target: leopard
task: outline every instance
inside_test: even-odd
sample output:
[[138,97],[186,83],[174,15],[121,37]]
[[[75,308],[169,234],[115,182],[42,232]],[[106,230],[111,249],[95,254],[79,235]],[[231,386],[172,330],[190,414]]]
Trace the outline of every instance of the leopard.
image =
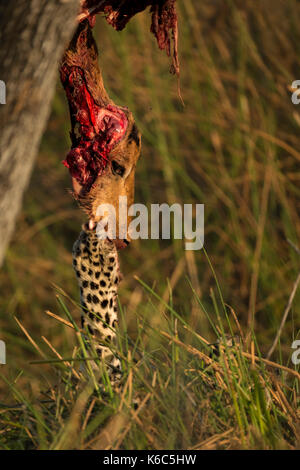
[[[122,377],[121,360],[118,355],[116,342],[118,323],[118,287],[122,276],[120,271],[118,255],[115,243],[107,239],[98,238],[96,228],[91,229],[85,224],[73,246],[72,252],[73,266],[78,281],[80,292],[80,301],[82,310],[81,319],[81,327],[85,335],[90,353],[95,353],[100,362],[104,363],[111,383],[115,384],[119,383]],[[94,367],[97,367],[94,361]]]

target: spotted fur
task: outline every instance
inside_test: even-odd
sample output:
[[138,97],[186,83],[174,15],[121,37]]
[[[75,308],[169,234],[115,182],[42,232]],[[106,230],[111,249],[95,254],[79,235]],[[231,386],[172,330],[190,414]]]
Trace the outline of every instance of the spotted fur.
[[90,349],[98,354],[100,360],[104,359],[111,381],[116,383],[121,377],[121,363],[115,352],[116,330],[118,324],[117,293],[118,286],[120,279],[120,275],[117,251],[114,244],[106,240],[102,240],[98,239],[96,232],[88,229],[84,226],[78,238],[74,244],[72,253],[73,257],[73,265],[79,284],[82,309],[82,315],[81,320],[83,329],[89,332],[90,343]]

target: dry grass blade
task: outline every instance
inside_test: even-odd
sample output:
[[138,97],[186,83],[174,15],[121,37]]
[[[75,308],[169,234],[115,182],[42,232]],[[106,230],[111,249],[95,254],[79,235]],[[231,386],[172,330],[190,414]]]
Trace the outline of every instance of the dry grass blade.
[[257,356],[252,356],[254,355],[244,352],[240,353],[245,357],[256,362],[262,362],[271,367],[276,369],[280,369],[285,371],[290,374],[295,376],[299,381],[300,379],[300,375],[297,371],[290,368],[274,362]]
[[59,316],[55,314],[50,311],[46,310],[48,311],[45,311],[46,314],[60,322],[69,327],[73,329],[74,329],[74,327],[71,323]]
[[191,450],[209,450],[214,449],[217,447],[218,441],[222,440],[225,437],[229,435],[234,432],[234,428],[231,428],[226,431],[220,434],[215,435],[205,440],[190,448],[188,449]]
[[46,356],[36,343],[32,338],[28,332],[18,319],[15,316],[14,318],[18,325],[24,333],[30,342],[38,352],[45,360],[46,358]]
[[92,413],[94,407],[97,400],[97,399],[98,398],[94,397],[91,402],[86,414],[82,427],[82,431],[84,431],[85,430],[90,417]]
[[244,334],[241,327],[240,322],[239,322],[236,314],[234,310],[230,305],[226,304],[225,304],[230,310],[231,312],[238,329],[239,333],[243,343],[244,343],[245,339]]
[[289,298],[288,303],[284,312],[279,329],[278,330],[276,336],[272,345],[267,355],[267,359],[269,359],[272,355],[280,338],[283,329],[287,319],[288,315],[293,303],[295,295],[299,285],[300,281],[300,271],[295,282],[293,286],[293,288]]
[[71,368],[72,372],[77,379],[80,380],[80,377],[76,370],[72,367],[69,361],[63,361],[63,360],[62,356],[61,356],[47,339],[43,336],[42,337],[43,341],[47,344],[49,348],[53,351],[55,355],[69,367]]

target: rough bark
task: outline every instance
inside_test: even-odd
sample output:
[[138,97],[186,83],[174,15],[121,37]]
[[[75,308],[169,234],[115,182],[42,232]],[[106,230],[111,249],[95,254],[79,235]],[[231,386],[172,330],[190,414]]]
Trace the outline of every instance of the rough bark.
[[79,0],[16,0],[8,2],[4,0],[0,0],[0,79],[6,83],[6,104],[0,105],[0,265],[2,264],[5,251],[14,230],[16,218],[20,209],[24,192],[29,181],[35,157],[37,153],[40,139],[46,124],[55,87],[58,63],[76,24],[75,19],[79,9]]

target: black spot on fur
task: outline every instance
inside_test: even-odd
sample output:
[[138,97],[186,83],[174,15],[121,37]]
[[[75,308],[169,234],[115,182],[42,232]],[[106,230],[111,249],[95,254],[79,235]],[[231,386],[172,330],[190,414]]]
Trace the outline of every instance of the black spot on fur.
[[99,279],[101,273],[99,272],[101,271],[96,271],[95,274],[96,279]]
[[76,266],[77,266],[77,260],[75,259],[73,259],[73,265]]
[[108,301],[106,299],[101,302],[101,307],[104,308],[108,305]]
[[105,316],[105,321],[109,326],[109,322],[110,318],[108,312],[107,312]]
[[105,272],[104,274],[105,275],[103,276],[110,277],[110,273],[109,272]]
[[88,271],[87,270],[87,269],[82,263],[81,268],[81,270],[84,272]]
[[98,262],[93,262],[93,265],[96,266],[100,266],[100,263]]
[[93,302],[94,303],[96,304],[99,303],[99,298],[95,295],[94,294],[92,298]]
[[132,127],[131,133],[129,135],[128,140],[130,141],[134,141],[139,148],[140,141],[139,134],[139,133],[138,129],[135,123],[134,123]]
[[117,284],[119,280],[119,279],[117,276],[114,281],[115,284]]
[[114,257],[110,257],[109,260],[110,263],[114,263],[115,259]]
[[90,285],[91,289],[94,290],[98,288],[98,284],[97,284],[92,281],[91,280]]
[[87,302],[90,303],[92,302],[92,298],[90,292],[87,296]]
[[87,288],[88,286],[88,281],[87,280],[83,280],[82,284],[83,288]]
[[90,275],[90,277],[93,273],[94,272],[90,269],[89,268],[88,275]]
[[111,309],[113,304],[113,300],[111,297],[109,304],[109,305]]
[[94,330],[89,326],[91,325],[88,325],[88,329],[90,333],[90,334],[94,335]]
[[103,280],[100,281],[100,286],[102,287],[106,287],[106,282]]

